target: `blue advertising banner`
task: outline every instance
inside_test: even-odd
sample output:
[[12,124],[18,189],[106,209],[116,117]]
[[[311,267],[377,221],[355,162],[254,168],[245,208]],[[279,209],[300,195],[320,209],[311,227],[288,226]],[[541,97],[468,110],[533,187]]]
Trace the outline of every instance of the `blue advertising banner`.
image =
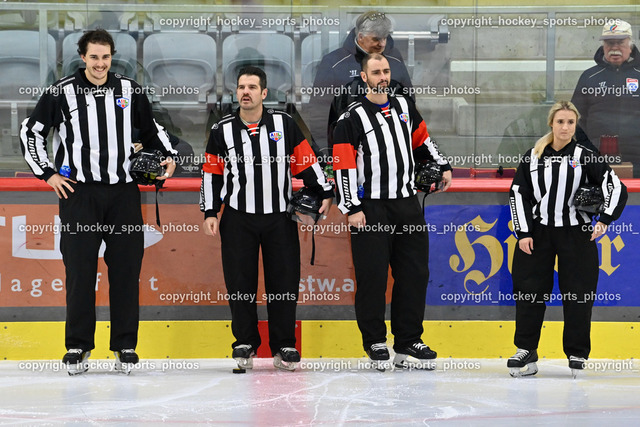
[[[512,231],[511,218],[508,206],[486,205],[436,205],[427,207],[425,216],[430,239],[430,279],[427,296],[427,305],[515,305],[512,290],[511,271],[513,255],[517,245],[517,240]],[[600,271],[597,294],[593,296],[596,306],[640,306],[639,268],[640,264],[640,206],[626,206],[622,218],[612,223],[605,234],[596,240],[600,256]],[[550,305],[561,305],[561,296],[558,291],[556,266],[554,293],[551,297]]]

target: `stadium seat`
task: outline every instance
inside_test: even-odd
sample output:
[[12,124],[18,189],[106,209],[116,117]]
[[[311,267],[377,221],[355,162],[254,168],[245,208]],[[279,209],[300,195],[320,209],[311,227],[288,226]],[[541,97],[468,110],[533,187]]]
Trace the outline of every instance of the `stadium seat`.
[[[251,65],[263,68],[267,75],[267,84],[269,91],[266,102],[287,103],[293,87],[294,44],[291,38],[283,34],[265,34],[250,33],[246,34],[233,34],[226,37],[222,45],[222,57],[224,77],[224,88],[228,96],[234,97],[237,83],[237,73],[244,66]],[[230,102],[230,99],[223,99],[223,102]]]
[[214,103],[216,99],[216,41],[206,34],[192,33],[171,33],[155,33],[146,38],[143,45],[143,65],[149,80],[147,83],[153,87],[155,94],[154,98],[165,104],[174,104],[182,107],[195,106]]
[[55,81],[56,55],[55,41],[51,35],[47,34],[46,56],[47,60],[44,81],[42,80],[40,58],[41,54],[40,43],[40,33],[36,31],[15,30],[0,31],[0,75],[4,77],[0,81],[0,99],[4,101],[21,100],[29,100],[33,98],[32,90],[24,90],[28,88],[35,88],[49,85]]
[[301,45],[301,83],[302,87],[312,87],[318,67],[324,55],[340,47],[342,42],[339,38],[339,32],[330,32],[323,47],[323,34],[310,34],[303,39]]
[[[0,88],[0,130],[2,137],[2,146],[0,146],[0,156],[13,156],[20,153],[18,139],[20,122],[26,117],[28,109],[33,107],[47,86],[54,82],[56,78],[56,50],[54,38],[46,33],[46,46],[40,47],[40,35],[39,31],[17,30],[0,31]],[[41,69],[41,52],[46,56],[46,62]]]

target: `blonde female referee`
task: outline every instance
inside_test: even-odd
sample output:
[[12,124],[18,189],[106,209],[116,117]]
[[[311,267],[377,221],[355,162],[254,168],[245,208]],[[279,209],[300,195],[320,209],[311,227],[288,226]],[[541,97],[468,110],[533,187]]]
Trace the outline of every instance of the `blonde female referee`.
[[[591,314],[598,281],[599,261],[596,239],[605,233],[608,225],[620,216],[627,200],[627,189],[599,154],[577,143],[574,138],[579,114],[573,103],[562,101],[553,105],[548,115],[548,121],[551,131],[536,142],[535,146],[526,153],[518,169],[510,190],[510,205],[514,230],[519,240],[514,254],[512,273],[514,298],[516,302],[516,329],[514,341],[518,351],[506,363],[513,377],[537,374],[537,350],[547,302],[552,294],[556,255],[558,260],[558,279],[564,314],[563,348],[574,376],[584,365],[591,349],[590,336]],[[585,185],[600,187],[604,196],[604,203],[596,223],[592,227],[592,215],[575,208],[574,197],[578,188]]]

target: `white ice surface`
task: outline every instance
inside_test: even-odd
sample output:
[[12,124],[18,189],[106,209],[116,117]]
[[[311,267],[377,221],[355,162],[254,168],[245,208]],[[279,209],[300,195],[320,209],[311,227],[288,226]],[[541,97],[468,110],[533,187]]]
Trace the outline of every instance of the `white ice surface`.
[[505,360],[470,359],[438,360],[436,371],[408,371],[390,370],[380,372],[367,368],[365,359],[305,359],[295,372],[278,371],[273,367],[271,359],[255,359],[255,368],[244,374],[233,374],[234,362],[229,359],[187,360],[146,360],[129,376],[109,371],[113,361],[95,361],[90,372],[70,378],[57,361],[0,361],[0,425],[158,425],[254,425],[258,426],[359,425],[374,423],[378,425],[478,425],[482,426],[523,425],[640,426],[640,378],[637,361],[589,361],[603,364],[590,366],[574,381],[565,360],[542,360],[538,362],[539,372],[535,377],[513,379],[509,376]]

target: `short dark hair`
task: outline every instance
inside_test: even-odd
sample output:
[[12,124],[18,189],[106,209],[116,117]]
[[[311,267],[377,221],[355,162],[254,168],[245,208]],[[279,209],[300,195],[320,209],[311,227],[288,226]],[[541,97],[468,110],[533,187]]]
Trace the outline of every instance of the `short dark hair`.
[[260,68],[253,66],[245,66],[239,70],[237,77],[237,83],[239,82],[239,78],[244,75],[253,75],[259,77],[260,85],[261,90],[264,90],[267,86],[267,77],[265,72]]
[[361,62],[361,69],[364,71],[367,66],[369,61],[372,60],[377,60],[386,59],[385,55],[380,53],[373,53],[364,56]]
[[114,41],[111,35],[106,30],[102,29],[97,29],[95,30],[91,30],[84,33],[78,42],[78,53],[83,56],[86,55],[87,49],[89,43],[97,44],[106,45],[110,46],[111,55],[114,55],[116,53]]

